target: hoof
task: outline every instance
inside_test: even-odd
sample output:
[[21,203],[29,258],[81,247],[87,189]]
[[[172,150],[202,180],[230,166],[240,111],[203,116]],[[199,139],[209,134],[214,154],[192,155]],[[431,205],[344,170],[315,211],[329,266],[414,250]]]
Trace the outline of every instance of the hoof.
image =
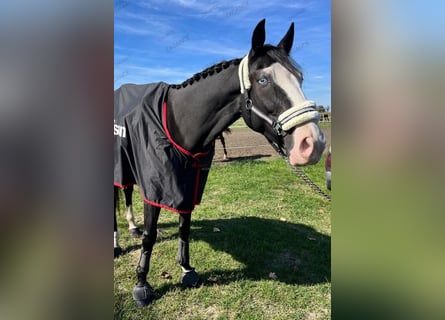
[[136,303],[138,307],[143,307],[149,305],[154,299],[154,291],[152,287],[147,283],[146,284],[140,285],[136,285],[133,290],[132,294],[133,298]]
[[191,270],[187,272],[183,272],[181,276],[181,283],[184,287],[191,288],[197,288],[202,284],[201,280],[199,276],[195,271],[193,268],[192,270]]
[[114,247],[114,258],[116,258],[120,255],[122,254],[122,248],[120,247]]
[[140,238],[142,236],[142,232],[137,226],[136,228],[130,229],[129,230],[130,236],[133,238]]

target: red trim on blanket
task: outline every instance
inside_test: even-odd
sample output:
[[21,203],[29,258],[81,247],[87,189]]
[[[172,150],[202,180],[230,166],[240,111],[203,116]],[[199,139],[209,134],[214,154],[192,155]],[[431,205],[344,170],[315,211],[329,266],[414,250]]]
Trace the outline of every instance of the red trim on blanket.
[[[162,121],[164,130],[167,137],[170,142],[181,152],[187,156],[193,158],[196,162],[192,164],[192,167],[197,169],[195,180],[194,192],[193,199],[193,204],[197,206],[200,202],[198,201],[199,189],[200,182],[201,168],[208,166],[198,163],[200,162],[199,157],[208,155],[210,151],[193,154],[175,142],[172,137],[168,129],[167,122],[167,103],[165,100],[163,104],[162,117]],[[194,208],[189,211],[182,211],[159,204],[148,200],[144,198],[144,201],[152,205],[158,206],[174,212],[181,213],[191,213]]]
[[162,121],[164,130],[167,137],[170,142],[181,152],[188,156],[193,158],[198,161],[199,161],[199,157],[207,155],[210,151],[205,152],[201,152],[199,153],[193,154],[189,151],[185,149],[174,141],[168,129],[167,124],[167,104],[165,100],[163,104],[162,117]]
[[121,188],[124,188],[130,186],[132,186],[136,183],[132,183],[126,184],[124,185],[116,182],[114,182],[114,186]]
[[[159,207],[176,213],[181,214],[191,214],[194,209],[194,207],[190,210],[179,210],[162,204],[148,200],[144,196],[141,188],[139,188],[140,194],[144,202],[153,206]],[[121,183],[114,182],[114,186],[121,188],[124,188],[128,186],[134,185],[134,183],[132,183],[124,185],[120,184]],[[198,204],[200,203],[196,203],[195,198],[196,200],[196,195],[194,195],[194,205]],[[197,190],[196,187],[195,185],[195,190]]]
[[145,198],[141,191],[141,196],[144,201],[145,202],[150,205],[162,208],[179,214],[191,214],[194,209],[193,207],[191,210],[180,210],[155,202],[149,200]]

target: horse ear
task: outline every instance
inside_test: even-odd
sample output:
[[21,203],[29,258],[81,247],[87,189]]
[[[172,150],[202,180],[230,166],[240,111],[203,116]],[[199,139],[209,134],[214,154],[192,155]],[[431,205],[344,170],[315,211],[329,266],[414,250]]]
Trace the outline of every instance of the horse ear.
[[289,29],[286,34],[279,43],[277,47],[282,48],[283,48],[288,55],[290,53],[293,44],[294,34],[294,23],[292,22]]
[[257,50],[261,49],[263,47],[265,40],[265,19],[262,19],[257,25],[254,30],[253,32],[252,39],[252,47],[251,49],[253,53]]

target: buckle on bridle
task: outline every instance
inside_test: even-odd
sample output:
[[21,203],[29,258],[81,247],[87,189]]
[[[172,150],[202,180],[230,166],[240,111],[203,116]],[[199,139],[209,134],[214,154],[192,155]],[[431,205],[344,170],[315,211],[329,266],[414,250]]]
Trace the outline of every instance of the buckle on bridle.
[[287,134],[283,131],[281,123],[276,121],[273,121],[272,126],[273,129],[278,136],[283,136]]
[[251,99],[250,98],[246,98],[246,110],[251,111],[252,109],[253,103]]
[[271,118],[253,105],[253,102],[248,96],[246,92],[245,97],[246,95],[245,102],[245,108],[249,113],[252,112],[257,116],[264,120],[267,123],[272,127],[275,133],[279,136],[285,136],[286,132],[283,130],[281,121],[276,121]]

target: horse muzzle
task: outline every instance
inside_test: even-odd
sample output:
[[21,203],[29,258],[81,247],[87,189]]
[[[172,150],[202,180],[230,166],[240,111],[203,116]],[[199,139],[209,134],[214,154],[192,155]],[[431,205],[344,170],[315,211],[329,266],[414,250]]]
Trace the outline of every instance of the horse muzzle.
[[292,166],[299,166],[316,164],[320,159],[325,148],[326,142],[325,137],[322,131],[313,120],[295,128],[292,133],[288,135],[284,138],[284,142],[289,162]]
[[320,159],[326,144],[325,138],[323,133],[320,129],[317,124],[319,120],[320,116],[319,112],[315,109],[315,103],[309,100],[305,100],[299,105],[289,109],[279,115],[277,123],[282,131],[290,133],[288,137],[284,139],[290,165],[309,165],[317,163]]

